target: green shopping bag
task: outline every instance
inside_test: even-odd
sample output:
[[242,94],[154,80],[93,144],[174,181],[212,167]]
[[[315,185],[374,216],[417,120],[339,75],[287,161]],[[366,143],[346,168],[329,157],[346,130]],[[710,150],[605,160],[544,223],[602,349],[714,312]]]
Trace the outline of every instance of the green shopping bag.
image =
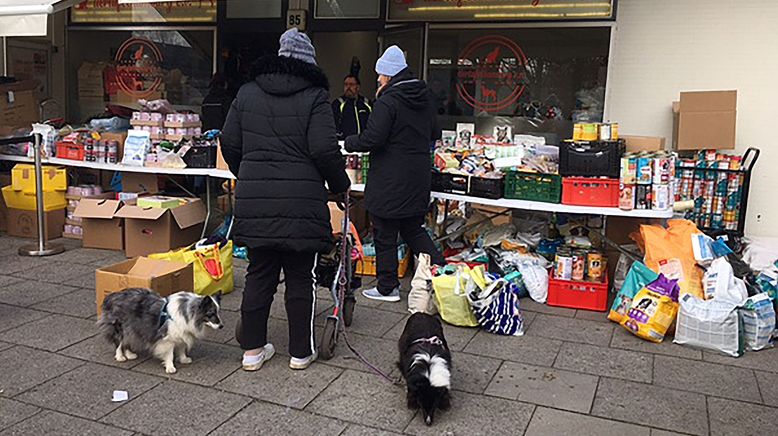
[[475,327],[479,325],[472,310],[470,303],[467,297],[467,290],[469,286],[478,286],[476,281],[483,277],[483,273],[474,272],[468,267],[463,265],[458,267],[455,274],[438,276],[433,278],[432,281],[435,302],[442,319],[446,322],[452,325],[464,327]]

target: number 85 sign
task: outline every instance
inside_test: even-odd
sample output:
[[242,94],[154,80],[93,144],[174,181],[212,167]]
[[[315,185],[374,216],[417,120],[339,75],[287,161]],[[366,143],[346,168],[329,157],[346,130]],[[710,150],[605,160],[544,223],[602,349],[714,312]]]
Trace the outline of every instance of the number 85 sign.
[[306,27],[306,10],[292,9],[287,10],[287,29],[295,27],[301,31],[305,31]]

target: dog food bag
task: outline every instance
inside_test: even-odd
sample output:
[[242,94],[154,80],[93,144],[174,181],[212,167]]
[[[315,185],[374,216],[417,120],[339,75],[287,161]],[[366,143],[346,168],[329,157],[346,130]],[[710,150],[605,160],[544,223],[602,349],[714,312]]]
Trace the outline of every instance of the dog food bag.
[[618,292],[608,315],[608,319],[619,324],[625,318],[635,296],[644,287],[658,278],[659,275],[640,262],[634,262],[630,268],[625,278],[624,283]]
[[653,342],[661,342],[676,318],[678,307],[679,286],[677,280],[671,280],[660,274],[658,278],[640,290],[633,299],[627,314],[620,323],[626,329],[637,336]]
[[724,257],[720,257],[713,260],[703,277],[703,283],[704,295],[706,300],[715,299],[725,299],[741,305],[748,296],[748,293],[745,284],[742,280],[735,277],[733,269],[730,263]]
[[725,299],[703,300],[689,294],[685,294],[681,297],[674,343],[693,346],[720,352],[735,357],[741,356],[744,351],[744,345],[742,327],[739,321],[737,304]]
[[776,326],[776,314],[770,296],[766,293],[759,293],[747,299],[739,311],[743,324],[746,349],[755,351],[773,347],[772,336]]
[[643,242],[645,252],[644,263],[655,272],[660,273],[671,280],[677,280],[681,294],[691,293],[699,298],[704,298],[702,286],[702,271],[697,267],[692,244],[692,235],[701,233],[693,222],[686,220],[669,220],[666,229],[658,225],[640,225],[640,235]]
[[418,255],[418,265],[414,276],[411,282],[411,288],[408,299],[408,309],[410,313],[422,312],[433,315],[437,313],[437,309],[432,299],[432,283],[431,260],[428,254],[423,253]]

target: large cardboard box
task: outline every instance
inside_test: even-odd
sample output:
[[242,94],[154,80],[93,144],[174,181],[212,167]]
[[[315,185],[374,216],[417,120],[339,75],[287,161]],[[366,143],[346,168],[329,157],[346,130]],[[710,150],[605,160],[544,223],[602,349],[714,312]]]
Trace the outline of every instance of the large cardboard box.
[[82,225],[83,230],[82,243],[83,247],[88,248],[92,248],[114,250],[124,250],[124,243],[123,220],[115,216],[121,206],[121,202],[117,200],[85,198],[80,200],[74,212],[75,217],[82,218]]
[[96,280],[96,300],[97,314],[100,315],[102,303],[107,295],[133,287],[148,288],[163,296],[167,296],[177,292],[194,292],[193,265],[162,260],[157,260],[141,257],[129,260],[113,265],[97,269],[95,274]]
[[125,250],[127,257],[145,256],[149,254],[166,252],[172,249],[187,246],[197,241],[201,235],[202,227],[197,224],[202,224],[206,217],[206,211],[202,202],[198,199],[188,199],[188,203],[173,209],[141,208],[135,205],[127,205],[121,208],[114,216],[125,219],[124,230]]
[[[8,208],[8,234],[12,236],[37,239],[38,235],[37,222],[37,211],[32,211]],[[44,212],[44,240],[53,240],[61,237],[65,222],[65,209],[60,209],[51,211]]]
[[727,91],[681,92],[680,102],[677,106],[678,113],[677,122],[677,136],[674,142],[676,150],[734,149],[736,140],[737,96],[737,90]]
[[620,136],[625,142],[627,152],[656,151],[660,151],[665,149],[665,137],[638,136],[622,135]]
[[122,192],[133,192],[154,194],[159,192],[157,175],[152,173],[142,173],[122,172]]
[[0,85],[0,126],[9,128],[28,127],[33,123],[38,122],[40,118],[38,103],[35,93],[36,85],[35,81],[22,81],[4,85]]

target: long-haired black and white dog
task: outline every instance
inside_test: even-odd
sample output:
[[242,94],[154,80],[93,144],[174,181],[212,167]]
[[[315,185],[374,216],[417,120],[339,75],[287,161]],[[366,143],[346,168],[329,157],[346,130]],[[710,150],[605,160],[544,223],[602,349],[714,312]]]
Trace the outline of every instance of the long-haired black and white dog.
[[421,409],[425,423],[430,426],[433,422],[435,410],[447,410],[450,406],[450,388],[451,356],[440,321],[431,315],[419,312],[412,315],[408,320],[398,344],[400,358],[398,365],[407,385],[407,404],[410,409]]
[[148,289],[138,288],[130,288],[107,296],[102,305],[102,314],[98,322],[98,326],[104,336],[116,346],[115,359],[120,362],[136,359],[138,353],[148,353],[161,360],[168,374],[175,373],[174,358],[177,357],[179,363],[188,364],[193,361],[186,355],[196,340],[203,336],[207,327],[214,329],[222,329],[223,325],[219,316],[219,304],[221,293],[211,297],[205,297],[187,292],[180,292],[164,298]]

